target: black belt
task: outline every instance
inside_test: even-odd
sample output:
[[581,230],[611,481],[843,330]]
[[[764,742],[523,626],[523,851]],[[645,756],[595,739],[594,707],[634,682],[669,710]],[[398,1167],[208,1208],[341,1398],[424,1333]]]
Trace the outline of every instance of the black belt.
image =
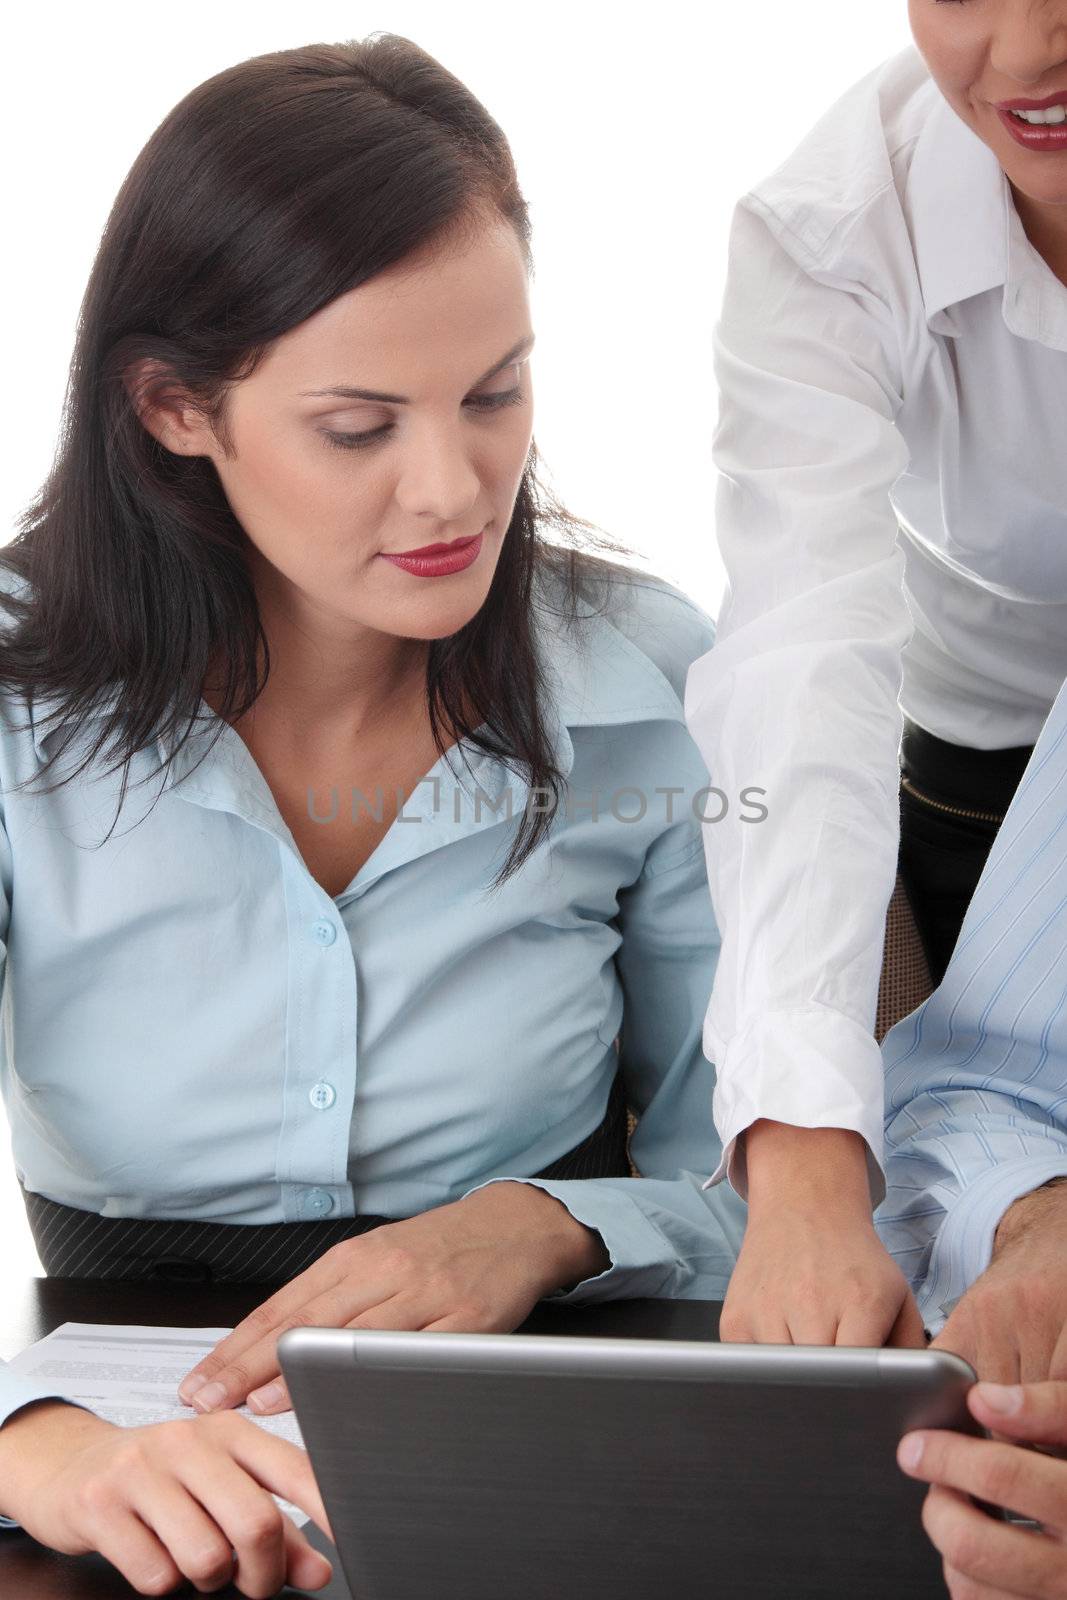
[[900,760],[905,785],[920,799],[926,799],[936,808],[949,812],[960,810],[965,814],[975,813],[990,820],[1001,820],[1006,813],[1032,754],[1032,746],[979,750],[956,745],[935,736],[905,718]]
[[[273,1224],[223,1224],[203,1221],[108,1217],[62,1204],[22,1188],[23,1197],[36,1248],[48,1276],[151,1281],[261,1283],[283,1283],[300,1274],[333,1245],[396,1219],[366,1215],[329,1220]],[[627,1109],[620,1075],[616,1076],[602,1123],[576,1147],[533,1176],[542,1179],[583,1179],[631,1175],[627,1149]]]

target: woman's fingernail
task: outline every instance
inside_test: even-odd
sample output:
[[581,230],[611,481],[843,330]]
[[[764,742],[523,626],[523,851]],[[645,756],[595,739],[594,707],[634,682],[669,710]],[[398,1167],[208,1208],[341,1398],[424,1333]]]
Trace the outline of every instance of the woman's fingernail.
[[1022,1387],[1018,1385],[1005,1385],[989,1382],[980,1382],[975,1387],[976,1397],[991,1410],[1002,1415],[1016,1415],[1022,1408],[1024,1401],[1024,1395]]
[[922,1458],[925,1442],[921,1434],[912,1433],[904,1436],[898,1447],[897,1458],[900,1465],[907,1470],[913,1470],[917,1468]]
[[191,1374],[183,1380],[178,1389],[179,1398],[187,1402],[191,1401],[193,1395],[203,1388],[208,1380],[201,1374]]
[[197,1390],[194,1403],[202,1410],[207,1411],[213,1409],[226,1399],[226,1390],[222,1383],[214,1381]]
[[274,1381],[249,1394],[248,1399],[249,1406],[258,1410],[266,1410],[279,1404],[286,1398],[281,1382]]

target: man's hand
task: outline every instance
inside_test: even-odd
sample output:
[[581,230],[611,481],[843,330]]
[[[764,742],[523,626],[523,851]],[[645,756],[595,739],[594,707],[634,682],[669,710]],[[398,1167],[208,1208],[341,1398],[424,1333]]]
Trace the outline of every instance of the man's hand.
[[458,1201],[339,1243],[250,1314],[179,1385],[179,1398],[205,1412],[248,1403],[254,1411],[268,1415],[290,1408],[291,1402],[279,1369],[276,1346],[282,1331],[299,1326],[451,1331],[513,1331],[545,1295],[605,1271],[611,1263],[599,1234],[575,1221],[563,1204],[541,1189],[517,1182],[500,1180]]
[[1067,1377],[1067,1182],[1060,1181],[1027,1194],[1009,1208],[997,1230],[990,1265],[962,1297],[932,1346],[958,1353],[974,1367],[980,1379],[1013,1384]]
[[760,1120],[746,1131],[749,1217],[740,1255],[730,1282],[720,1324],[720,1336],[724,1341],[866,1346],[925,1344],[921,1318],[905,1278],[883,1247],[872,1222],[864,1145],[860,1136],[847,1130],[801,1128]]
[[[944,1559],[945,1579],[953,1600],[1067,1600],[1067,1463],[1044,1452],[1050,1447],[1067,1445],[1067,1382],[1044,1382],[1021,1388],[979,1382],[968,1393],[968,1408],[984,1427],[1016,1443],[972,1438],[946,1430],[915,1431],[904,1436],[898,1448],[898,1463],[909,1475],[932,1484],[923,1507],[923,1526]],[[1041,1531],[1021,1529],[996,1520],[971,1503],[971,1495],[1042,1524]],[[1019,1447],[1023,1443],[1044,1447],[1038,1451]]]

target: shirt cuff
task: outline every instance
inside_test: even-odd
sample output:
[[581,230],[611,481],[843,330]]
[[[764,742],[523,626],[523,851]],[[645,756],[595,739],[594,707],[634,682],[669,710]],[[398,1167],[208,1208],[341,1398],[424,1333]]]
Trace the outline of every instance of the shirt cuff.
[[565,1303],[623,1298],[654,1298],[678,1295],[677,1278],[683,1266],[671,1252],[669,1260],[665,1240],[629,1195],[617,1187],[609,1187],[593,1179],[547,1180],[527,1178],[494,1178],[476,1188],[503,1181],[521,1182],[541,1189],[562,1203],[575,1220],[599,1233],[610,1258],[610,1266],[599,1274],[545,1297],[552,1301]]
[[1029,1158],[997,1165],[967,1183],[956,1202],[946,1214],[935,1237],[925,1282],[916,1295],[925,1326],[936,1336],[965,1292],[990,1264],[995,1231],[1011,1204],[1056,1177],[1067,1176],[1067,1150],[1059,1157]]
[[744,1144],[738,1144],[739,1135],[760,1118],[811,1128],[841,1128],[857,1132],[865,1140],[872,1210],[884,1199],[884,1070],[880,1048],[873,1035],[845,1014],[817,1002],[768,1014],[739,1032],[715,1057],[709,1026],[705,1026],[705,1052],[717,1065],[713,1117],[723,1145],[722,1158],[704,1187],[708,1188],[726,1179],[743,1200],[748,1198]]

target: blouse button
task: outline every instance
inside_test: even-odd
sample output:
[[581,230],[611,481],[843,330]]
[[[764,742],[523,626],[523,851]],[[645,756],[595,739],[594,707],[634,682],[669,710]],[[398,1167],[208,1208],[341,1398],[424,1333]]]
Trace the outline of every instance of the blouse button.
[[322,1110],[329,1109],[335,1103],[336,1095],[334,1087],[327,1080],[320,1080],[310,1089],[308,1098],[311,1104],[317,1109]]
[[313,1216],[324,1216],[334,1209],[334,1200],[332,1196],[322,1189],[310,1189],[304,1193],[304,1209]]
[[311,924],[310,933],[313,940],[324,948],[333,944],[336,938],[336,930],[333,924],[325,919],[321,919]]

